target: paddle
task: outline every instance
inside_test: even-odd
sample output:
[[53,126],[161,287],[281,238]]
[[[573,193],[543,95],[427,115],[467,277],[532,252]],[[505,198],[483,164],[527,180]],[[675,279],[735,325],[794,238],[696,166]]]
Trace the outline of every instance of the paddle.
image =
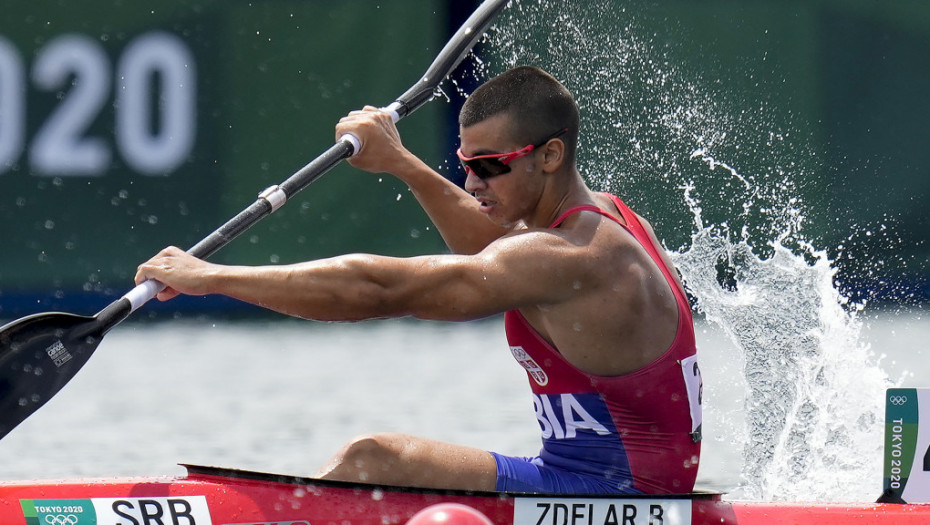
[[[154,281],[147,281],[137,286],[92,317],[55,312],[35,314],[12,322],[0,328],[0,439],[54,396],[85,364],[107,332],[156,295],[164,286]],[[202,259],[210,256],[261,219],[278,209],[291,197],[317,179],[341,161],[355,154],[362,146],[355,136],[345,135],[326,151],[281,183],[264,190],[255,202],[190,249],[188,253]],[[408,115],[433,98],[439,85],[465,57],[509,0],[485,0],[450,39],[418,82],[384,110],[390,112],[395,122]]]

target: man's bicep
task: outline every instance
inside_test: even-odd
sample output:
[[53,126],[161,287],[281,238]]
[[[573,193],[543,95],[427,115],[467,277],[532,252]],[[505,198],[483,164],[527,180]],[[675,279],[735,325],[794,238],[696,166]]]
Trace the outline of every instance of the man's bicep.
[[475,256],[451,255],[421,256],[403,261],[405,265],[411,265],[402,274],[391,299],[409,315],[423,319],[460,321],[483,318],[500,312],[495,294],[495,289],[503,281],[492,268],[485,267],[485,261]]
[[445,320],[466,320],[486,317],[517,308],[557,301],[559,286],[555,281],[560,273],[550,251],[528,239],[503,238],[493,243],[480,253],[472,256],[450,255],[420,257],[409,261],[413,266],[410,285],[406,287],[404,302],[411,304],[410,313],[416,317]]
[[472,257],[465,257],[457,288],[462,303],[470,309],[490,315],[514,309],[544,304],[552,304],[564,301],[573,289],[571,283],[580,279],[581,267],[571,261],[572,254],[559,246],[560,242],[552,243],[552,239],[540,238],[541,234],[528,233],[502,238],[489,245],[485,250]]

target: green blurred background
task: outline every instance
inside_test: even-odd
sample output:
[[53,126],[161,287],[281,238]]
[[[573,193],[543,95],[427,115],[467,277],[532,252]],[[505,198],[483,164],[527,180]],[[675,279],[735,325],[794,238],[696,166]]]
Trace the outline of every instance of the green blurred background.
[[[191,246],[251,202],[260,190],[289,176],[333,142],[332,126],[343,113],[366,104],[386,105],[413,83],[477,2],[449,0],[170,1],[153,6],[124,0],[88,3],[0,0],[0,319],[53,309],[90,313],[129,290],[135,266],[166,245]],[[930,101],[930,3],[925,1],[819,0],[694,1],[666,0],[659,2],[617,2],[617,8],[644,15],[639,27],[656,45],[669,46],[669,56],[707,79],[721,79],[738,101],[762,101],[815,152],[818,176],[801,189],[810,214],[808,235],[833,253],[850,294],[863,287],[879,294],[891,280],[903,285],[919,304],[926,296],[928,218],[924,201],[930,191]],[[240,264],[286,263],[356,251],[403,255],[444,251],[444,245],[405,187],[389,178],[360,173],[343,164],[213,257],[215,261]],[[456,144],[457,88],[446,86],[452,102],[434,102],[400,124],[406,145],[448,176],[460,176],[448,159]],[[150,316],[168,312],[235,312],[242,306],[220,298],[190,298],[147,308]],[[159,158],[146,160],[132,144],[162,144],[168,129],[190,130],[190,135]],[[56,148],[75,154],[87,149],[98,156],[84,168],[54,162]],[[882,224],[892,224],[893,233],[871,239],[859,236]],[[881,261],[882,275],[870,274],[853,260]],[[181,93],[165,86],[175,73],[188,80]],[[659,225],[676,210],[650,209]],[[120,126],[120,118],[133,109],[141,117]],[[462,74],[457,84],[467,90],[475,75]],[[667,246],[678,248],[684,240],[672,232]]]

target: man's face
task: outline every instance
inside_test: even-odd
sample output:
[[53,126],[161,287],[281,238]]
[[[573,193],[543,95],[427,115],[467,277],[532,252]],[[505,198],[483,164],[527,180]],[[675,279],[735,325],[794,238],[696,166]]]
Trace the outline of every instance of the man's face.
[[[466,170],[467,174],[465,185],[466,191],[473,194],[479,203],[479,209],[494,222],[503,226],[509,226],[526,217],[531,209],[531,193],[534,187],[531,175],[535,170],[535,156],[531,153],[514,159],[507,164],[509,172],[488,178],[481,178],[472,170]],[[460,129],[462,155],[467,157],[514,152],[526,146],[526,144],[517,144],[511,137],[511,125],[509,117],[505,114],[500,114],[468,127]]]

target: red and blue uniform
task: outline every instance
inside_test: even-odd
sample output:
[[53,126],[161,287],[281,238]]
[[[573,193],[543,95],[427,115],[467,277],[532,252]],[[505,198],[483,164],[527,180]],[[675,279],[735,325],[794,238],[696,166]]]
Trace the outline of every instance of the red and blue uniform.
[[[584,372],[573,366],[529,324],[520,312],[515,310],[505,313],[505,330],[514,357],[526,369],[533,394],[535,412],[542,431],[543,448],[536,458],[516,458],[494,454],[498,468],[497,490],[519,492],[571,493],[680,493],[693,491],[700,451],[701,381],[697,360],[692,317],[688,299],[636,215],[619,199],[611,195],[626,224],[595,206],[582,206],[568,210],[550,227],[555,228],[570,215],[584,211],[596,212],[619,223],[641,244],[662,272],[673,292],[678,306],[679,323],[674,342],[662,356],[641,369],[620,376],[600,376]],[[618,352],[623,352],[622,342],[618,342]]]

